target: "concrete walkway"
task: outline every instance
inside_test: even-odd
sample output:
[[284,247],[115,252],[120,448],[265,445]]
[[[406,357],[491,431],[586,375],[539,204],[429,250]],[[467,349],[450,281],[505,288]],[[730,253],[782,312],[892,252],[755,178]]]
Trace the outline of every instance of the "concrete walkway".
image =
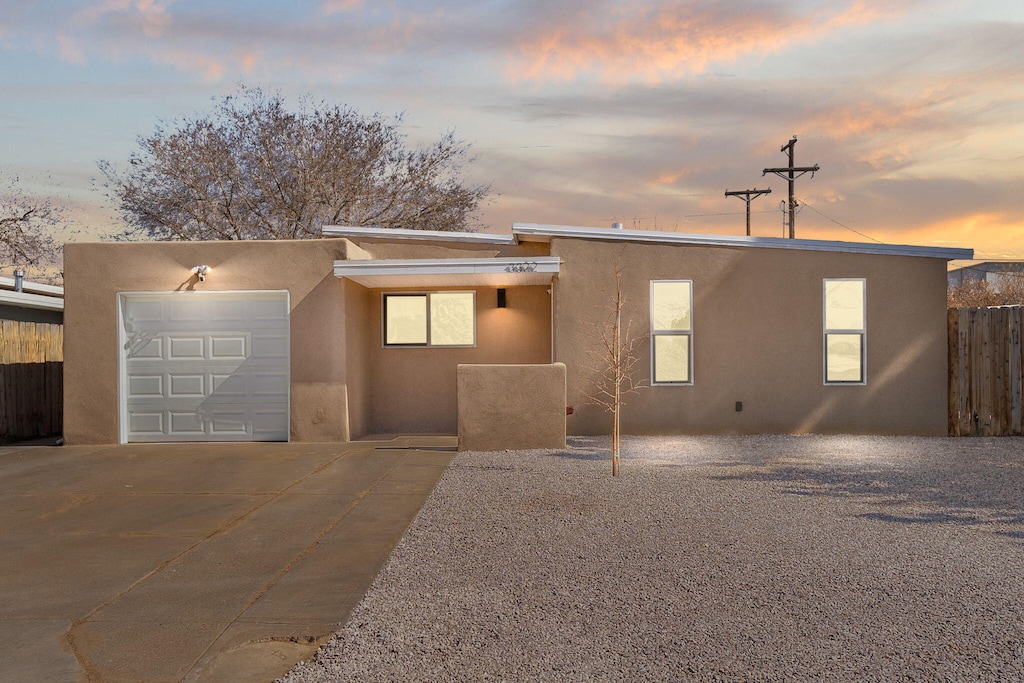
[[0,448],[0,657],[5,681],[270,681],[313,652],[346,620],[454,455],[455,437],[401,437],[390,441],[341,444],[223,444]]

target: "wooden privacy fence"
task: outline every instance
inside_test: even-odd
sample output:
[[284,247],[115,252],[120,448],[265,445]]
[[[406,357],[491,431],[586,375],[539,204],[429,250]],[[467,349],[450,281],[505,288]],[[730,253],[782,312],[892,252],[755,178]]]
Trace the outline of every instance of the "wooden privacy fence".
[[63,412],[63,326],[58,324],[34,323],[3,320],[0,324],[0,439],[29,438],[61,433]]
[[1022,332],[1024,328],[1024,306],[1005,306],[1001,307],[949,309],[948,314],[949,356],[949,435],[954,436],[999,436],[1024,434],[1024,411],[1022,407],[1022,386],[1024,382],[1024,357],[1022,353]]

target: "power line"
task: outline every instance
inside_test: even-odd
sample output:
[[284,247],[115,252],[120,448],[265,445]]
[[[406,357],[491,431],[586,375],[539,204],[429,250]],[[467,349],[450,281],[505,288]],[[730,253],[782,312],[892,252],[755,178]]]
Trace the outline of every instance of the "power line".
[[856,234],[878,243],[883,244],[884,242],[864,233],[856,230],[834,219],[817,209],[812,205],[808,204],[805,198],[800,198],[801,205],[806,207],[817,213],[832,222]]

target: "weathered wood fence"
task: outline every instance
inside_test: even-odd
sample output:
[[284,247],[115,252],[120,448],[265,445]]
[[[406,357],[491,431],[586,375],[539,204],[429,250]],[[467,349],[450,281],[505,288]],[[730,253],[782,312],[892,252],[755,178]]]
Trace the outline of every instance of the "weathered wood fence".
[[1024,434],[1024,411],[1022,407],[1022,386],[1024,382],[1024,357],[1022,353],[1022,333],[1024,329],[1024,306],[1004,306],[999,307],[950,309],[948,313],[949,357],[949,435],[954,436],[999,436]]
[[4,320],[0,322],[0,439],[29,438],[61,433],[63,416],[63,326],[58,324],[33,323]]

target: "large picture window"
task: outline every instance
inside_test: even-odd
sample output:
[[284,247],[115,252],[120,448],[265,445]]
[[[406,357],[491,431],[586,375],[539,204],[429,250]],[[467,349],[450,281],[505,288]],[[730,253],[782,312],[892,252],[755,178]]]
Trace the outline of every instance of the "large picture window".
[[463,346],[475,346],[475,292],[456,291],[452,292],[406,293],[384,293],[383,298],[383,334],[385,346],[435,346],[440,347]]
[[651,311],[652,384],[692,384],[692,280],[673,280],[669,281],[652,281],[650,293]]
[[866,353],[866,281],[862,279],[825,279],[823,287],[824,349],[824,380],[826,384],[864,384],[866,380],[865,363]]

